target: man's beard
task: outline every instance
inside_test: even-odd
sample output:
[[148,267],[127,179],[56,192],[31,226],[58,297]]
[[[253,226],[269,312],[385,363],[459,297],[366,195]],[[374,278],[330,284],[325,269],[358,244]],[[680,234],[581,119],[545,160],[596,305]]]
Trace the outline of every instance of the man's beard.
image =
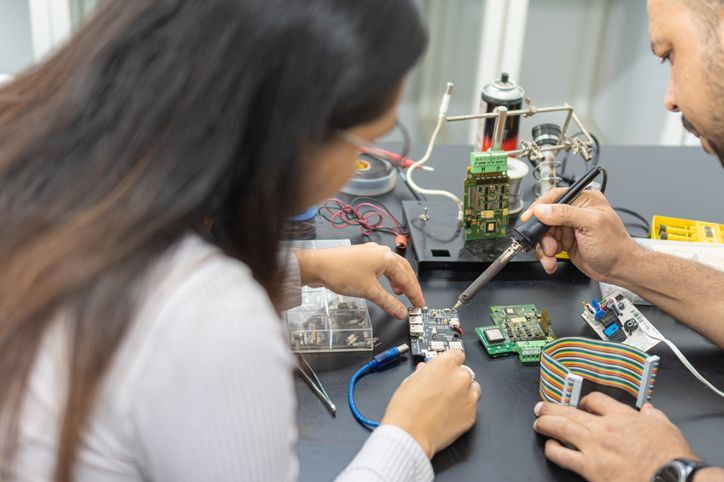
[[[723,168],[724,168],[724,131],[722,131],[719,138],[716,139],[704,138],[710,147],[713,152],[718,158]],[[686,117],[682,115],[682,123],[685,129],[696,136],[698,138],[702,139],[701,135],[697,129],[693,125]]]

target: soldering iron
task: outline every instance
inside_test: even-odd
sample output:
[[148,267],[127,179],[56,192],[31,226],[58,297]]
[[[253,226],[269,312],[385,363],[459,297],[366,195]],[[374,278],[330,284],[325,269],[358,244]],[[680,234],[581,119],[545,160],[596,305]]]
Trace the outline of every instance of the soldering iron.
[[[551,227],[538,220],[535,216],[531,216],[526,222],[519,224],[512,229],[511,244],[473,283],[460,294],[453,309],[458,309],[467,302],[479,291],[484,287],[516,256],[520,253],[529,251],[534,248]],[[605,168],[595,166],[586,172],[583,176],[570,186],[568,190],[556,200],[553,204],[570,204],[599,174],[603,174],[602,191],[606,189],[607,175]]]

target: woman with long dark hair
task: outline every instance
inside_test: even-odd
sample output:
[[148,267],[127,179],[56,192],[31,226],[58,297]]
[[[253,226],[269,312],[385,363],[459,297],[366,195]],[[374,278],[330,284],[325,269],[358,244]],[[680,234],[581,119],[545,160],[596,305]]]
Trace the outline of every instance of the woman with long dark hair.
[[[326,252],[280,253],[280,231],[287,217],[336,192],[353,172],[357,148],[342,131],[371,141],[391,128],[405,76],[423,51],[426,36],[412,0],[110,0],[60,51],[0,89],[0,374],[0,439],[2,480],[293,480],[297,475],[295,407],[291,359],[277,314],[298,296],[301,281],[367,297],[397,317],[405,316],[403,304],[383,289],[377,279],[385,274],[394,290],[419,306],[425,302],[408,262],[376,244]],[[382,422],[340,479],[423,480],[433,477],[428,458],[473,425],[480,388],[462,366],[463,353],[451,352],[416,370],[393,395]]]

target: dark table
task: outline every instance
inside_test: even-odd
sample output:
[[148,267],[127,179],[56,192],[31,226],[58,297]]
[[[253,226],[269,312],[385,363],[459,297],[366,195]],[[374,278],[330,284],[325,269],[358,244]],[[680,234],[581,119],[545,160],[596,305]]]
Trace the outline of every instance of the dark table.
[[[489,306],[532,303],[550,312],[557,335],[596,337],[580,317],[581,302],[600,296],[598,284],[583,277],[555,275],[543,280],[494,281],[460,310],[467,361],[483,388],[476,425],[447,449],[435,456],[433,463],[438,480],[581,480],[576,476],[547,462],[543,454],[544,439],[533,432],[533,407],[538,400],[539,366],[522,366],[516,356],[494,359],[487,355],[472,328],[490,324]],[[648,219],[655,214],[724,223],[724,172],[716,159],[693,147],[603,146],[600,163],[609,173],[607,195],[612,205],[634,209]],[[370,352],[306,355],[339,409],[334,418],[304,383],[297,379],[300,480],[313,481],[333,480],[367,440],[368,432],[353,419],[346,402],[346,389],[349,376],[372,356]],[[724,465],[724,401],[696,380],[662,343],[651,351],[661,357],[660,370],[652,402],[663,411],[681,428],[697,454],[710,463]],[[706,378],[719,387],[724,387],[724,353],[655,307],[639,307],[643,314],[677,345]],[[366,416],[379,420],[392,393],[403,379],[415,369],[410,357],[385,371],[369,375],[358,383],[356,393],[357,404]],[[436,146],[431,163],[437,172],[416,174],[418,184],[460,192],[470,146]],[[429,307],[449,307],[470,281],[431,276],[421,283]],[[375,335],[381,341],[377,351],[409,341],[406,322],[392,319],[369,302]],[[378,198],[396,215],[402,216],[400,200],[414,199],[400,181],[393,192]],[[353,243],[369,241],[355,228],[334,231],[319,220],[317,238],[349,237]],[[528,175],[522,187],[526,204],[533,199],[531,179]],[[569,162],[569,172],[583,173],[583,162],[573,156]],[[392,246],[392,237],[384,235],[371,239]],[[415,146],[412,157],[421,155],[424,146]],[[414,257],[409,248],[406,255],[414,267]]]

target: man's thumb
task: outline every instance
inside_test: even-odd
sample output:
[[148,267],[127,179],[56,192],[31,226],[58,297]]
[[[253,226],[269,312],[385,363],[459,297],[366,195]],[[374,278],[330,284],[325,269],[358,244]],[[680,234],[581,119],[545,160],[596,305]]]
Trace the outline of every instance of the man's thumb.
[[535,217],[542,222],[550,226],[566,226],[576,228],[580,228],[586,226],[592,216],[585,209],[565,204],[541,204],[534,207],[534,211]]

